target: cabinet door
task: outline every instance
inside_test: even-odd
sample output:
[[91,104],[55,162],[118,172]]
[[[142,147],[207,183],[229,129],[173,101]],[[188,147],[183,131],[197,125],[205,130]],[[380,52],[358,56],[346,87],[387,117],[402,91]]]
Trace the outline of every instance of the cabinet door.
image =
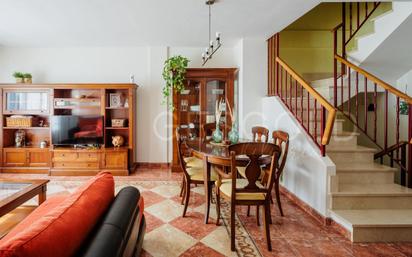
[[47,149],[30,149],[28,150],[27,151],[27,166],[32,167],[48,167],[49,165],[50,159],[49,150]]
[[3,110],[5,114],[45,114],[49,113],[49,91],[45,90],[29,90],[31,89],[23,90],[13,90],[4,90],[3,96],[4,96],[3,103],[4,101]]
[[201,110],[201,95],[202,81],[194,79],[189,79],[185,81],[185,89],[182,93],[177,95],[176,109],[179,118],[178,125],[182,130],[181,131],[182,137],[187,138],[192,138],[200,136]]
[[111,152],[107,152],[103,155],[105,155],[104,162],[104,168],[109,169],[127,169],[127,151],[122,151],[116,152],[118,151],[115,151]]
[[27,160],[26,152],[25,149],[3,149],[3,158],[4,166],[7,167],[22,167],[26,166]]

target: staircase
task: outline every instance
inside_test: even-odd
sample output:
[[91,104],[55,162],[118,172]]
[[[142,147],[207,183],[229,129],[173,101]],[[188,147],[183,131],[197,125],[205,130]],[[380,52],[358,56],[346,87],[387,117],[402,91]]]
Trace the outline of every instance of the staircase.
[[[276,35],[268,41],[269,51],[269,83],[268,94],[279,96],[308,134],[321,149],[321,153],[327,155],[336,164],[336,174],[330,177],[329,196],[329,214],[334,221],[349,231],[353,242],[388,242],[405,241],[412,242],[412,170],[411,166],[412,158],[412,98],[406,95],[357,66],[365,60],[391,33],[404,20],[412,14],[412,5],[408,3],[396,2],[392,3],[372,3],[373,10],[370,15],[366,15],[366,22],[357,20],[357,27],[347,35],[348,18],[344,18],[342,23],[334,29],[335,37],[335,44],[334,74],[332,78],[318,80],[308,83],[279,57],[279,36]],[[389,149],[387,138],[392,136],[399,144],[399,103],[401,99],[409,104],[408,135],[403,135],[409,142],[407,155],[400,158],[409,159],[409,166],[402,168],[409,171],[409,188],[395,183],[395,173],[398,169],[375,162],[375,155],[379,147],[385,150]],[[373,114],[375,118],[368,126],[361,124],[357,120],[365,117],[358,117],[358,99],[361,95],[368,103],[364,105],[364,115],[368,115],[367,104],[374,104]],[[376,131],[379,123],[397,122],[396,129],[390,132],[385,124],[384,143],[378,137]],[[327,109],[329,114],[333,112],[328,104],[332,104],[339,112],[331,127],[331,123],[326,124],[324,115]],[[361,134],[369,138],[378,147],[374,148],[358,145],[358,138]],[[337,52],[337,35],[339,29],[345,44],[340,57]],[[395,100],[395,108],[389,105],[387,100],[377,106],[378,95]],[[361,3],[347,3],[347,9],[353,11],[353,5],[359,12]],[[377,108],[383,109],[386,114],[377,121]],[[388,121],[387,113],[394,110],[396,120]],[[346,122],[358,129],[346,131]],[[356,100],[356,119],[353,108],[354,100]],[[386,21],[386,27],[381,31],[382,21]],[[350,55],[353,63],[342,57]],[[329,130],[329,139],[325,138],[325,132]],[[396,158],[391,156],[392,161]]]
[[394,174],[398,169],[376,163],[373,156],[378,151],[375,149],[361,146],[357,144],[357,137],[360,133],[344,131],[338,128],[337,134],[332,135],[331,142],[327,149],[327,154],[336,165],[336,175],[331,177],[330,198],[330,212],[331,218],[349,231],[353,242],[412,241],[412,189],[407,188],[394,183]]

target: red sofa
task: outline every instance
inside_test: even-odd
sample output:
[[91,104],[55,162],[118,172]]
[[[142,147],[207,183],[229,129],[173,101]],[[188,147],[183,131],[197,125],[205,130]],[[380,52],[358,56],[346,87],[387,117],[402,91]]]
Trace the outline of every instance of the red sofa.
[[140,196],[140,192],[134,187],[123,188],[115,197],[113,176],[107,172],[102,172],[71,194],[51,197],[30,214],[0,241],[0,257],[26,257],[85,256],[90,257],[113,256],[140,256],[146,224],[143,214],[143,200]]

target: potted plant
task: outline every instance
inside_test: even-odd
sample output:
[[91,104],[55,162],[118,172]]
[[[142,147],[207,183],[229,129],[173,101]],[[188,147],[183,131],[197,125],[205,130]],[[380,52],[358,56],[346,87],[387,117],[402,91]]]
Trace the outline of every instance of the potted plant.
[[15,72],[14,71],[13,76],[15,79],[16,83],[23,83],[24,81],[24,74],[21,72]]
[[25,73],[23,74],[24,82],[25,83],[32,83],[32,75],[29,73]]
[[[178,56],[174,56],[170,58],[165,61],[162,75],[164,80],[165,80],[166,84],[163,88],[162,92],[163,94],[163,103],[166,103],[169,98],[172,94],[174,90],[178,93],[181,93],[184,89],[184,83],[186,71],[189,61],[186,57],[183,57],[179,55]],[[173,108],[173,104],[170,104],[169,107]]]

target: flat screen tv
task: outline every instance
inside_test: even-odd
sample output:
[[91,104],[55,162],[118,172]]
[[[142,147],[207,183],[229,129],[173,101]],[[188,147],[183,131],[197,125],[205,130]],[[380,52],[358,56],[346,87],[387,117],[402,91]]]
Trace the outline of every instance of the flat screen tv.
[[58,115],[56,116],[52,116],[51,119],[52,141],[53,145],[80,145],[103,144],[103,116],[84,116]]

